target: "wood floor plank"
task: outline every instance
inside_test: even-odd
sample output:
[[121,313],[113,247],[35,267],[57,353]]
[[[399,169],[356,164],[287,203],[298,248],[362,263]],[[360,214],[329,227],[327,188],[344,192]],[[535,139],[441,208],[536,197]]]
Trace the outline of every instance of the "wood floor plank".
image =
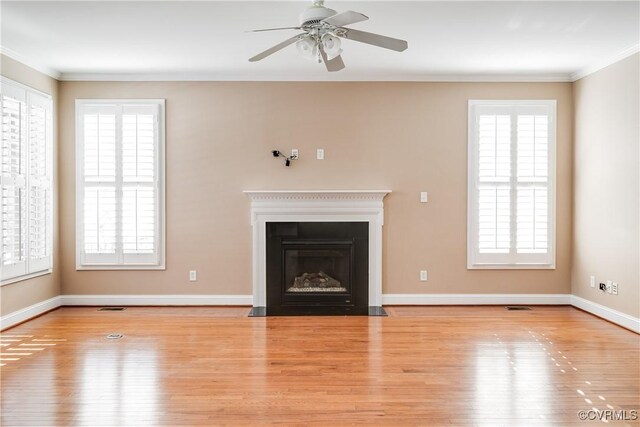
[[[579,410],[626,410],[628,415],[640,408],[640,336],[570,307],[532,307],[532,311],[508,311],[501,307],[393,307],[388,308],[391,317],[286,317],[248,318],[246,307],[131,307],[119,312],[99,312],[92,307],[61,308],[4,332],[1,337],[21,340],[3,348],[3,365],[1,369],[1,426],[120,426],[218,425],[239,426],[330,426],[353,425],[380,426],[569,426],[602,424],[597,421],[580,421]],[[613,425],[640,425],[637,420],[609,421]],[[122,333],[122,339],[106,339],[109,333]]]

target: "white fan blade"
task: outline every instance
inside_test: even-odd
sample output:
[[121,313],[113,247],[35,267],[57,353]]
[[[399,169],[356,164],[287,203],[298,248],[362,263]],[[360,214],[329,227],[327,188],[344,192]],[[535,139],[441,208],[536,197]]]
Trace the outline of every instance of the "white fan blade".
[[260,60],[294,43],[298,40],[300,36],[306,33],[301,33],[282,42],[249,59],[250,62],[255,62]]
[[343,36],[342,33],[340,36],[350,40],[356,41],[400,52],[405,50],[409,47],[407,41],[402,40],[376,34],[352,29],[344,28],[345,32]]
[[364,21],[370,19],[365,15],[357,12],[351,11],[347,11],[335,15],[330,17],[323,20],[326,23],[336,27],[341,27],[352,24]]
[[332,72],[339,71],[345,68],[345,65],[340,55],[338,55],[338,56],[330,60],[325,62],[326,67],[329,72]]
[[299,30],[302,28],[300,27],[281,27],[277,28],[261,29],[254,30],[250,30],[246,32],[264,32],[268,31],[285,30],[292,29]]
[[329,61],[322,45],[319,45],[320,51],[324,63],[326,67],[328,72],[334,72],[339,71],[345,68],[345,65],[340,55],[337,56],[330,60]]

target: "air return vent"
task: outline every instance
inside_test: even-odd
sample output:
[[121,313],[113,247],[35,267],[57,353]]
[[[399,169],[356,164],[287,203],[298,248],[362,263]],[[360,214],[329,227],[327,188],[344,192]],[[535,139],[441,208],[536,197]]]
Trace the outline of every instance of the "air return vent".
[[508,310],[513,310],[517,311],[522,310],[531,310],[531,308],[526,306],[506,306],[505,308]]
[[99,311],[122,311],[126,309],[123,307],[102,307],[97,310]]

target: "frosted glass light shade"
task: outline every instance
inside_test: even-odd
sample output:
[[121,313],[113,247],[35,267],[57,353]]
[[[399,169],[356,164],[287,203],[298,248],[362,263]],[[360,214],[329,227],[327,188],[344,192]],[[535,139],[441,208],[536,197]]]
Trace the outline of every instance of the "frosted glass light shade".
[[322,37],[321,41],[323,45],[324,50],[327,54],[327,58],[330,60],[338,56],[342,53],[341,44],[340,38],[331,33],[325,33]]
[[299,53],[304,57],[311,60],[316,60],[318,52],[318,48],[315,40],[311,37],[308,36],[303,38],[296,42],[296,47]]

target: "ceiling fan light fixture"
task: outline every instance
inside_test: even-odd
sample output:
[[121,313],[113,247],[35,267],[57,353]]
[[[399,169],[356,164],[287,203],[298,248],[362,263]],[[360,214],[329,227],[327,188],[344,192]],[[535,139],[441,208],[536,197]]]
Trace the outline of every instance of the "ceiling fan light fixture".
[[301,56],[307,59],[316,61],[318,54],[318,49],[316,41],[310,36],[305,36],[296,42],[296,47]]
[[397,39],[381,35],[353,29],[345,26],[368,20],[366,15],[353,11],[337,12],[324,6],[324,0],[311,0],[312,4],[300,14],[300,25],[295,27],[283,27],[252,30],[256,32],[283,30],[299,30],[303,31],[250,58],[250,62],[259,61],[295,43],[300,56],[325,64],[327,71],[331,72],[340,71],[346,67],[341,57],[341,38],[401,52],[408,48],[408,44],[405,40]]
[[333,34],[328,32],[322,36],[321,41],[325,52],[329,60],[333,59],[341,54],[343,51],[341,48],[341,43],[340,38]]

